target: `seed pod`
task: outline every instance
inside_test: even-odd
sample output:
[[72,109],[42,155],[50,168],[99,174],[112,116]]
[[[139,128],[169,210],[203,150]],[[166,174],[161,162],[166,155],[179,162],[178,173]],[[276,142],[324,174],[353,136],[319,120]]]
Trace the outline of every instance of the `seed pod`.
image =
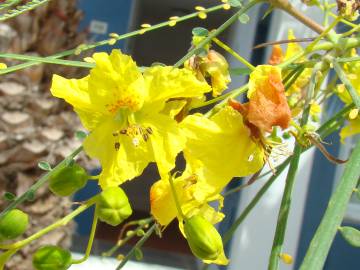
[[71,265],[72,257],[69,251],[56,246],[50,245],[45,246],[41,247],[37,250],[33,256],[33,265],[36,270],[64,270],[68,269]]
[[126,219],[132,214],[132,210],[127,197],[124,191],[119,187],[109,187],[102,192],[99,196],[97,202],[97,213],[100,220],[110,225],[114,226],[118,225]]
[[0,219],[0,241],[8,240],[13,239],[23,234],[26,230],[28,226],[29,220],[29,218],[27,214],[22,211],[17,209],[13,209],[8,212],[5,216]]
[[223,246],[221,236],[212,224],[201,216],[200,215],[196,215],[184,220],[184,232],[186,236],[189,246],[194,255],[201,259],[206,260],[216,260],[223,250]]
[[71,164],[73,165],[65,167],[54,173],[51,177],[49,181],[49,187],[51,191],[55,194],[59,196],[67,196],[71,195],[78,190],[85,186],[89,177],[85,170],[80,166],[76,164]]

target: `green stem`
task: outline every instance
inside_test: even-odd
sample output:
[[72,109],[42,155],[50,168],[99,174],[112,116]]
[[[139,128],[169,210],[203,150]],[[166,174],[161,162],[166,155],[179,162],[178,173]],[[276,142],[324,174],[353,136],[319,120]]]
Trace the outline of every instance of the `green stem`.
[[66,226],[72,219],[90,207],[96,203],[97,196],[95,196],[80,206],[72,212],[63,218],[52,224],[25,239],[11,244],[1,245],[0,244],[0,249],[5,249],[9,250],[14,249],[18,250],[31,242],[37,239],[51,231],[57,228],[62,226]]
[[218,28],[214,31],[210,32],[208,36],[205,38],[196,46],[178,61],[174,64],[174,67],[179,67],[187,60],[207,44],[214,38],[216,37],[232,24],[237,21],[238,17],[245,12],[255,5],[261,2],[260,0],[251,0],[232,16],[226,21]]
[[351,155],[349,160],[346,165],[344,172],[335,191],[331,197],[327,208],[320,224],[311,242],[304,259],[299,270],[305,270],[309,269],[314,270],[318,270],[323,269],[324,264],[334,238],[346,212],[348,203],[360,176],[360,140],[358,140],[357,144]]
[[253,65],[244,58],[241,56],[230,47],[218,39],[217,38],[213,38],[214,43],[215,43],[222,48],[227,52],[233,56],[235,58],[242,63],[251,70],[254,70],[255,68]]
[[123,268],[123,267],[127,262],[134,254],[136,250],[140,248],[156,229],[157,224],[153,224],[146,233],[135,245],[125,257],[117,267],[116,270],[119,270]]
[[[279,266],[280,255],[284,241],[288,218],[290,210],[293,187],[296,179],[296,175],[300,159],[300,156],[303,150],[301,145],[298,143],[296,143],[293,156],[291,158],[289,170],[286,179],[286,181],[282,199],[281,201],[277,224],[272,248],[269,261],[268,270],[277,270]],[[307,124],[309,116],[310,110],[310,102],[313,96],[316,84],[316,80],[317,72],[321,68],[322,64],[320,62],[319,65],[316,65],[313,70],[305,101],[304,109],[300,124],[303,128]]]
[[[107,39],[91,44],[85,45],[86,44],[81,45],[81,51],[85,51],[93,49],[100,46],[108,45],[110,40],[115,39],[118,41],[138,35],[143,31],[143,29],[139,29],[134,31],[121,35]],[[4,69],[0,70],[0,75],[5,74],[26,68],[40,63],[37,61],[28,61],[30,62],[23,63]],[[48,59],[56,59],[75,54],[78,48],[67,50],[50,56],[44,58]],[[169,27],[169,20],[161,23],[154,25],[148,28],[146,28],[146,32],[148,32],[161,28],[165,27]],[[190,14],[180,17],[175,22],[181,22],[192,18],[196,18],[198,15],[198,11]],[[221,4],[204,10],[204,12],[208,13],[223,9],[223,4]]]
[[54,64],[68,66],[80,67],[89,68],[93,68],[95,67],[95,63],[91,63],[80,61],[65,60],[59,59],[53,59],[45,57],[34,56],[17,54],[9,53],[0,53],[0,58],[9,58],[13,59],[30,61],[34,61],[42,63]]
[[35,183],[25,192],[22,195],[18,197],[7,206],[0,214],[0,219],[9,211],[13,209],[18,205],[25,201],[30,197],[33,197],[36,191],[48,181],[52,175],[60,169],[67,165],[74,157],[82,151],[83,147],[81,145],[80,147],[73,151],[67,158],[62,161],[55,167],[50,171],[43,176]]
[[83,258],[76,260],[72,260],[72,264],[79,264],[85,261],[89,258],[93,244],[94,239],[96,231],[98,220],[97,206],[96,206],[94,214],[93,219],[91,230],[86,250],[84,255]]
[[170,175],[169,177],[169,181],[174,200],[177,210],[179,214],[182,219],[185,219],[185,215],[183,213],[181,207],[176,191],[173,180],[173,176]]
[[348,79],[346,75],[341,67],[337,62],[335,59],[332,63],[337,74],[340,80],[342,81],[351,97],[357,109],[360,109],[360,97],[357,92],[356,90]]
[[114,246],[107,251],[102,253],[102,256],[107,256],[105,257],[111,256],[123,245],[129,241],[131,239],[137,235],[136,232],[137,231],[145,228],[150,223],[154,220],[152,217],[150,218],[140,220],[142,223],[140,224],[138,219],[137,221],[134,221],[130,222],[123,226],[122,231],[124,227],[124,226],[128,225],[129,226],[130,225],[141,224],[137,227],[136,227],[133,234],[128,235],[124,238],[122,239],[120,238]]
[[17,4],[18,3],[22,1],[20,0],[8,0],[6,1],[2,4],[0,4],[0,10],[5,9],[12,6]]

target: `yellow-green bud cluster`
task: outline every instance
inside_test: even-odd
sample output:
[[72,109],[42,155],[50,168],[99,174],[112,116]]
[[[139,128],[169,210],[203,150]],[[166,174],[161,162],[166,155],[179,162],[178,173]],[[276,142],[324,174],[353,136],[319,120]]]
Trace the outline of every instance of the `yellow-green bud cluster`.
[[123,190],[119,187],[109,187],[102,192],[99,196],[97,200],[97,214],[100,220],[110,225],[115,226],[119,225],[121,223],[131,215],[132,211],[128,198]]

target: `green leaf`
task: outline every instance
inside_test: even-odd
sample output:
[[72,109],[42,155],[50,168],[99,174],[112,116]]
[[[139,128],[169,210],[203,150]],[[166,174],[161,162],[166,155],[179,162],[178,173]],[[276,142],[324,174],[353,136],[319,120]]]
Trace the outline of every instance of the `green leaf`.
[[342,227],[339,229],[341,234],[346,241],[351,245],[355,247],[360,247],[360,231],[352,227],[346,226],[344,227]]
[[242,2],[239,0],[230,0],[227,2],[231,5],[229,6],[236,7],[241,7],[242,6]]
[[195,36],[207,36],[209,33],[210,32],[206,29],[202,27],[196,27],[192,29],[192,34]]
[[76,138],[80,140],[82,140],[86,138],[87,137],[87,133],[83,131],[79,130],[80,131],[76,131],[75,134]]
[[136,260],[137,260],[139,261],[143,259],[143,255],[142,251],[138,248],[136,248],[134,249],[134,253]]
[[5,192],[3,196],[4,199],[9,202],[14,201],[16,199],[16,195],[10,192]]
[[27,195],[27,197],[26,197],[28,201],[34,201],[35,199],[35,191],[31,190],[28,190]]
[[230,70],[229,68],[230,75],[247,75],[251,73],[251,70],[248,68],[231,68]]
[[244,13],[240,15],[238,19],[242,24],[247,24],[249,22],[250,18],[247,14]]
[[38,167],[43,170],[46,171],[50,171],[52,170],[51,166],[48,162],[44,161],[40,161],[38,164]]

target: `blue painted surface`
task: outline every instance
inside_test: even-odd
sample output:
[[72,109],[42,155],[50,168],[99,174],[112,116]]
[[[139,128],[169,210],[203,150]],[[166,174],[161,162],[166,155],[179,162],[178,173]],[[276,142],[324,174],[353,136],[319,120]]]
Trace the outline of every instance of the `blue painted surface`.
[[[131,0],[109,0],[105,1],[99,0],[79,0],[78,3],[79,7],[84,13],[84,17],[80,24],[80,30],[88,29],[91,21],[95,20],[107,23],[107,34],[91,34],[91,40],[96,41],[103,40],[108,38],[108,34],[113,32],[120,34],[126,33],[128,31],[129,21],[131,6]],[[113,46],[102,46],[95,49],[98,51],[111,51],[112,48],[124,48],[124,40],[118,42]]]

